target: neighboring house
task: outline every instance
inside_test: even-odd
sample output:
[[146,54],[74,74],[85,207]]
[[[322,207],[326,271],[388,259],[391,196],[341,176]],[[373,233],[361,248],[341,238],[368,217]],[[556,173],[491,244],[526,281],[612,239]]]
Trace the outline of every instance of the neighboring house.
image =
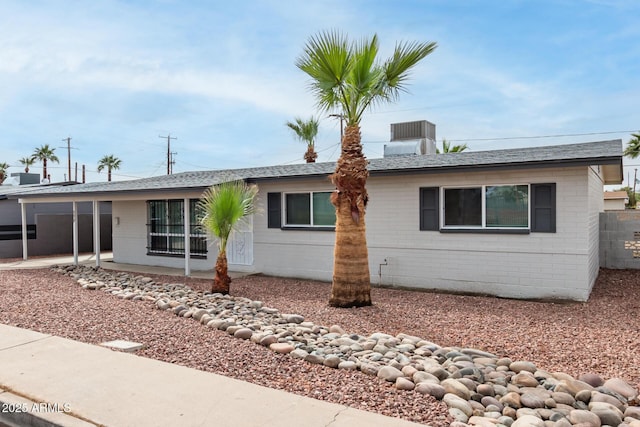
[[604,211],[621,210],[625,210],[625,205],[629,203],[629,197],[627,191],[605,191],[604,194]]
[[[73,252],[72,229],[72,209],[70,203],[61,203],[33,204],[25,205],[25,217],[27,228],[27,234],[28,254],[35,255],[69,254]],[[41,185],[30,183],[39,181],[39,174],[18,173],[11,176],[17,176],[16,185],[0,185],[0,258],[14,258],[22,256],[22,215],[21,206],[15,198],[10,198],[15,194],[25,194],[31,191],[42,190],[49,190],[58,187],[74,185],[74,182]],[[90,203],[78,204],[79,238],[79,252],[93,252],[92,229],[92,211]],[[105,203],[102,210],[104,214],[102,237],[102,250],[111,250],[111,236],[110,203]]]
[[[479,152],[398,156],[370,160],[369,197],[366,220],[372,284],[522,298],[551,298],[587,300],[599,271],[599,213],[604,210],[603,185],[622,183],[622,140]],[[190,172],[124,182],[100,183],[45,189],[17,195],[23,203],[111,201],[113,213],[113,254],[115,262],[178,267],[201,270],[213,268],[216,252],[196,225],[195,203],[206,187],[239,178],[258,185],[261,214],[254,217],[252,228],[237,234],[227,251],[231,269],[271,275],[330,281],[333,273],[334,213],[328,198],[334,189],[327,176],[336,168],[334,163],[302,164],[221,171]]]

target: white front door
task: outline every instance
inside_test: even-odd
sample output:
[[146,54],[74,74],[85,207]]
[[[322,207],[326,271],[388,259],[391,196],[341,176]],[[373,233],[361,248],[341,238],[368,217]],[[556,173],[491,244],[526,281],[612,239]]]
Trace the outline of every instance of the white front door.
[[227,243],[227,254],[228,264],[245,265],[253,265],[253,216],[251,216],[247,222],[247,224],[233,233],[230,239]]

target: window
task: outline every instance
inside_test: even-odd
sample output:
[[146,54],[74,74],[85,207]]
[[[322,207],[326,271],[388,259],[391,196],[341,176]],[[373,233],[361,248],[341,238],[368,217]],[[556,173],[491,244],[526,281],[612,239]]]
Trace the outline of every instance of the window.
[[[163,255],[184,256],[185,251],[184,242],[184,200],[153,200],[148,202],[148,254]],[[190,214],[189,222],[190,232],[190,255],[195,256],[204,256],[207,252],[206,234],[201,231],[197,219],[197,199],[192,199],[189,206]]]
[[[267,222],[268,228],[294,227],[307,227],[323,228],[335,226],[335,207],[331,204],[330,199],[331,192],[304,192],[302,193],[268,193],[267,198],[267,207],[268,215]],[[281,210],[284,208],[284,216]]]
[[482,225],[482,188],[462,188],[460,189],[444,189],[444,226],[473,226],[478,227]]
[[419,229],[446,232],[478,232],[503,233],[556,232],[556,183],[551,183],[534,184],[504,185],[493,185],[459,188],[424,187],[419,189]]
[[529,190],[528,185],[512,185],[510,186],[486,186],[485,191],[486,217],[486,227],[524,228],[528,228],[528,211]]
[[[22,240],[22,225],[0,225],[0,240]],[[28,224],[27,227],[27,239],[36,239],[36,224]]]
[[458,188],[444,189],[444,227],[489,228],[520,228],[525,229],[529,227],[529,185],[503,185],[501,186],[485,186],[469,188]]

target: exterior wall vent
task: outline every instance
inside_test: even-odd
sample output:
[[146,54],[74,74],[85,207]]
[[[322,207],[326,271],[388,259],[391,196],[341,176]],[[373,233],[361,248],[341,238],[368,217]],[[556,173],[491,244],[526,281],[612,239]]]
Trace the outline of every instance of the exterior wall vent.
[[391,136],[390,141],[397,141],[421,139],[429,139],[435,141],[436,137],[435,132],[435,124],[432,123],[425,120],[419,121],[407,122],[391,124]]

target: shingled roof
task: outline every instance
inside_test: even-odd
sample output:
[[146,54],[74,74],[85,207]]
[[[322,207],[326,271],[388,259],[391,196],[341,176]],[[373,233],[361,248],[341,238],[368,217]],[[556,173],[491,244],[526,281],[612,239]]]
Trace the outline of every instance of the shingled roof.
[[[620,183],[622,179],[622,141],[618,139],[608,141],[487,151],[401,156],[372,159],[368,162],[371,176],[387,174],[428,173],[453,172],[481,169],[539,167],[594,165],[606,165],[605,175],[609,175],[606,183]],[[324,162],[235,169],[187,172],[126,181],[81,184],[67,187],[49,187],[10,194],[11,198],[23,198],[104,195],[116,193],[157,192],[204,189],[212,185],[232,180],[243,180],[256,182],[262,180],[327,176],[335,170],[335,162]]]

